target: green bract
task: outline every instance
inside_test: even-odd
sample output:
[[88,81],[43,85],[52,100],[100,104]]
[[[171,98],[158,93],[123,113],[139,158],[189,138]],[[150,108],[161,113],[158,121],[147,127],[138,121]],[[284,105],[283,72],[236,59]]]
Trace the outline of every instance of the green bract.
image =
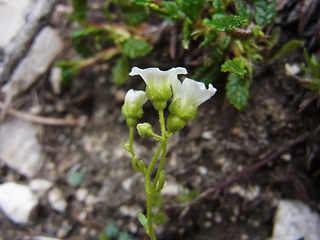
[[137,120],[141,118],[143,114],[143,110],[142,108],[143,104],[147,101],[146,93],[143,91],[130,89],[127,93],[126,95],[124,104],[122,108],[122,114],[127,118],[127,122],[129,126],[133,126],[135,125]]
[[138,132],[140,136],[146,136],[151,135],[153,134],[152,127],[149,123],[141,123],[143,124],[138,124],[137,127]]
[[173,94],[173,98],[172,102],[169,107],[170,115],[167,123],[168,129],[171,133],[180,129],[184,126],[186,122],[192,119],[196,116],[198,106],[212,97],[216,93],[216,89],[210,83],[208,90],[203,82],[201,83],[188,78],[187,78],[181,83],[178,79],[172,83]]
[[162,71],[158,68],[151,68],[141,69],[137,67],[133,67],[129,74],[130,76],[139,75],[142,77],[146,84],[146,94],[149,99],[153,102],[154,107],[158,110],[165,109],[167,100],[172,96],[171,85],[173,81],[178,80],[178,74],[187,74],[187,70],[181,67],[173,68],[167,71]]

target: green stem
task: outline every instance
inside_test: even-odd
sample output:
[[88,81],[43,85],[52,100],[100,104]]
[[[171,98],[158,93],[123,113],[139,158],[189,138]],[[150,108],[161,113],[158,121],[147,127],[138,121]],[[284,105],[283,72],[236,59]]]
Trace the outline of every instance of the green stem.
[[134,131],[134,127],[130,127],[129,130],[130,130],[129,135],[129,150],[133,158],[134,156],[135,158],[135,154],[133,148],[133,143]]
[[163,143],[160,143],[149,165],[145,175],[145,186],[147,202],[147,214],[148,232],[149,236],[151,239],[152,240],[156,240],[154,233],[152,217],[152,200],[154,192],[153,188],[152,188],[150,180],[152,171],[157,159],[158,159],[159,155],[163,148]]

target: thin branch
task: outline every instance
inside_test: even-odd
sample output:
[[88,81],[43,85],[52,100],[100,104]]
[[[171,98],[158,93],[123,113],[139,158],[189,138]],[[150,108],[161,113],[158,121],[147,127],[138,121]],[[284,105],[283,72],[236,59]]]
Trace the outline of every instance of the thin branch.
[[[85,119],[70,119],[56,118],[52,118],[40,116],[28,113],[22,112],[21,111],[10,108],[6,109],[7,113],[22,120],[45,125],[65,126],[83,125],[83,124],[87,122],[87,120]],[[0,109],[4,109],[5,108],[3,103],[1,101],[0,103]]]

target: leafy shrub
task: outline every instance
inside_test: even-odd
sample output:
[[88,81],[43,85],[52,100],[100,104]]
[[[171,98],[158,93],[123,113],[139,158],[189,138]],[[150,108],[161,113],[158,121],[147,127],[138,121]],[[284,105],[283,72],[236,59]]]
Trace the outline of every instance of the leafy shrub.
[[[241,110],[246,106],[252,78],[253,66],[263,60],[263,50],[272,48],[275,43],[269,40],[263,31],[264,27],[272,24],[276,14],[276,0],[254,0],[250,1],[232,0],[177,0],[167,1],[161,0],[157,1],[147,0],[115,0],[105,1],[109,4],[105,10],[108,22],[96,24],[85,20],[86,0],[73,0],[74,8],[73,19],[81,25],[82,29],[75,32],[71,36],[73,44],[78,53],[86,59],[78,61],[62,61],[56,64],[63,69],[62,75],[64,83],[68,83],[72,75],[93,64],[103,61],[107,61],[115,57],[118,59],[112,69],[113,82],[118,85],[123,84],[126,80],[129,72],[130,60],[148,55],[154,47],[151,43],[150,37],[143,34],[148,26],[139,23],[149,21],[155,14],[158,18],[176,23],[181,32],[181,43],[184,49],[191,49],[197,46],[202,52],[203,57],[202,66],[198,66],[193,77],[207,84],[218,78],[224,77],[222,73],[226,72],[226,94],[228,99],[237,109]],[[117,7],[117,16],[112,15],[112,11],[110,6]]]

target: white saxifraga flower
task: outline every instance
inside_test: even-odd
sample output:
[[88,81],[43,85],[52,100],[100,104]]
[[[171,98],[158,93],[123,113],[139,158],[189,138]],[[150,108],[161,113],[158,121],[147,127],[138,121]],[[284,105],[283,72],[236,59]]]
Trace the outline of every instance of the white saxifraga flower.
[[145,92],[140,90],[135,90],[131,89],[126,93],[124,104],[122,108],[122,113],[127,119],[128,126],[129,125],[133,125],[135,124],[137,120],[141,118],[143,114],[143,110],[142,108],[143,104],[147,101],[147,97]]
[[186,122],[192,119],[196,116],[198,106],[209,99],[215,94],[217,90],[210,83],[208,90],[205,85],[206,84],[187,78],[181,83],[179,80],[172,82],[173,98],[172,102],[169,107],[170,114],[168,121],[168,127],[170,131],[176,131],[180,129],[184,126]]
[[158,68],[151,68],[141,69],[137,67],[133,67],[129,74],[130,76],[139,75],[142,77],[146,84],[146,94],[148,98],[152,101],[156,109],[161,110],[165,108],[167,100],[172,96],[171,86],[174,81],[178,81],[177,75],[182,74],[187,74],[187,70],[181,67],[173,68],[166,71],[163,71]]

